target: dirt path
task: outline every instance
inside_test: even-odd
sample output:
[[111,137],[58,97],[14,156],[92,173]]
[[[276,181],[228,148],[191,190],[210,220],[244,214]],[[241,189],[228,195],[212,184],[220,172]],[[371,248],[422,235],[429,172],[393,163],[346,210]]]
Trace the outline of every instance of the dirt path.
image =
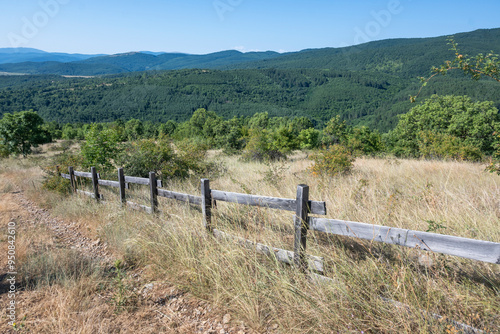
[[16,235],[23,235],[25,242],[18,241],[16,258],[20,258],[34,249],[73,249],[86,257],[98,260],[102,266],[112,267],[115,258],[105,243],[89,238],[82,233],[78,223],[57,219],[47,210],[39,207],[27,199],[21,191],[0,194],[1,257],[0,262],[0,333],[28,332],[33,333],[233,333],[241,334],[255,332],[219,309],[186,293],[167,282],[150,282],[143,278],[143,269],[126,273],[126,279],[133,282],[134,292],[137,297],[137,305],[131,310],[116,313],[116,306],[112,302],[114,297],[113,290],[104,287],[102,293],[89,296],[85,294],[85,285],[92,282],[80,282],[77,287],[48,286],[32,290],[19,289],[16,294],[16,306],[17,332],[9,323],[7,308],[9,304],[9,293],[7,257],[7,244],[8,222],[16,222]]

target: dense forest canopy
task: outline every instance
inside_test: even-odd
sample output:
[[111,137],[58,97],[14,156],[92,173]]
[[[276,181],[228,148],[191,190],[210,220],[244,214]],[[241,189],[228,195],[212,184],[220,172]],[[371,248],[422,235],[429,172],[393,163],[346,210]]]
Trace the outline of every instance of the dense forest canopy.
[[[353,125],[362,125],[385,132],[393,128],[397,122],[397,115],[408,112],[412,106],[408,100],[408,96],[415,93],[419,86],[418,80],[406,80],[393,75],[366,71],[350,72],[346,71],[309,69],[213,70],[154,71],[107,77],[83,78],[68,78],[57,76],[0,76],[0,114],[33,109],[48,122],[71,123],[110,122],[120,119],[126,121],[133,118],[144,121],[161,122],[172,120],[179,122],[189,119],[194,111],[199,108],[210,110],[227,119],[237,116],[250,116],[259,112],[267,112],[272,116],[307,116],[318,127],[322,127],[324,123],[334,116],[339,115]],[[435,80],[432,86],[422,92],[422,99],[436,93],[443,94],[467,95],[477,101],[490,100],[500,107],[500,91],[495,83],[487,80],[474,82],[457,75]]]

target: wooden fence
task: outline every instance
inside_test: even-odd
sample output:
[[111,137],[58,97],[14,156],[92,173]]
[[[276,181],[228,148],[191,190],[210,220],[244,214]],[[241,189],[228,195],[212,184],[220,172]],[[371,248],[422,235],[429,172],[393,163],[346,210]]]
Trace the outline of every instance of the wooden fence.
[[[202,179],[200,196],[180,193],[162,189],[162,182],[157,180],[155,172],[150,172],[148,178],[125,176],[122,168],[118,168],[118,181],[102,180],[93,166],[90,173],[74,171],[73,167],[69,167],[69,174],[59,174],[63,177],[70,180],[73,191],[92,197],[101,202],[104,198],[99,192],[99,186],[118,187],[121,204],[150,213],[158,213],[158,196],[184,202],[200,207],[203,214],[203,223],[207,231],[216,237],[232,240],[245,247],[254,249],[258,252],[272,257],[281,262],[296,266],[314,280],[331,282],[333,280],[322,275],[324,271],[323,258],[306,254],[307,238],[308,230],[351,237],[402,246],[461,257],[489,263],[500,264],[500,243],[465,238],[363,223],[314,217],[309,217],[309,214],[326,215],[326,202],[309,200],[309,187],[305,185],[297,185],[296,199],[290,199],[244,194],[211,189],[209,179]],[[294,219],[294,251],[277,248],[254,242],[213,228],[211,215],[217,200],[233,203],[295,212]],[[142,205],[126,200],[126,189],[129,189],[129,183],[149,185],[150,206]],[[77,189],[76,177],[91,178],[93,191],[89,192]],[[450,319],[448,320],[454,327],[466,333],[483,333],[483,331]],[[402,304],[396,301],[381,297],[384,300],[404,309],[409,309],[407,305]],[[444,318],[439,315],[422,311],[422,314],[441,320]]]
[[[69,167],[69,174],[59,174],[64,178],[69,179],[73,190],[93,198],[99,201],[104,199],[99,192],[99,185],[118,188],[122,204],[151,213],[158,213],[158,196],[185,202],[193,205],[200,206],[203,214],[203,223],[208,232],[220,238],[227,238],[232,239],[247,247],[252,247],[261,253],[274,256],[278,261],[296,265],[304,271],[310,270],[321,273],[324,271],[322,257],[306,255],[308,230],[346,236],[408,247],[466,258],[484,262],[500,264],[500,243],[491,242],[433,233],[339,220],[314,217],[309,217],[309,214],[326,215],[326,202],[309,200],[309,187],[305,185],[298,185],[296,199],[290,199],[244,194],[211,189],[208,179],[201,179],[201,197],[162,189],[162,182],[157,180],[155,172],[150,172],[148,178],[125,176],[122,168],[118,168],[118,181],[102,180],[93,166],[90,173],[74,171],[73,167]],[[217,200],[233,203],[295,212],[294,219],[294,250],[290,251],[272,247],[234,236],[213,228],[212,223],[212,211]],[[150,194],[150,206],[141,205],[126,200],[126,192],[129,183],[148,185]],[[90,178],[92,182],[93,192],[87,192],[77,189],[76,177]]]

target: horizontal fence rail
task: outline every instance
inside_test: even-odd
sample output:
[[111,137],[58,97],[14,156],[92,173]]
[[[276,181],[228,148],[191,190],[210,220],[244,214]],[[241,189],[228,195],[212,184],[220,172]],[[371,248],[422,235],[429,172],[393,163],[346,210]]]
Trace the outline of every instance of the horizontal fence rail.
[[[95,199],[96,198],[94,193],[85,191],[78,189],[77,188],[77,193],[84,194],[82,195],[88,196]],[[100,193],[99,199],[103,199],[102,195]]]
[[201,196],[197,196],[181,193],[166,190],[162,189],[158,189],[158,196],[185,202],[195,205],[201,205]]
[[[231,235],[225,232],[219,231],[221,230],[214,229],[214,234],[217,238],[230,240],[234,241],[240,245],[250,248],[255,249],[256,252],[269,256],[275,257],[277,261],[289,264],[291,265],[294,264],[294,252],[278,248],[272,247],[240,237]],[[307,255],[307,260],[309,268],[314,271],[323,272],[323,258],[317,256]]]
[[99,179],[98,182],[98,184],[104,186],[108,186],[118,188],[120,187],[120,183],[117,181],[103,180]]
[[413,248],[461,257],[491,263],[500,264],[500,243],[491,242],[466,238],[419,231],[354,222],[330,219],[310,217],[309,220],[309,228],[316,231],[352,237]]
[[[92,173],[90,172],[86,172],[74,171],[74,175],[80,177],[88,178],[92,178]],[[98,172],[97,174],[98,178],[100,178],[100,174]]]
[[[253,195],[238,193],[215,190],[211,190],[212,198],[216,200],[240,204],[283,210],[290,211],[296,211],[297,203],[296,199],[289,199],[272,197]],[[326,203],[317,201],[309,201],[310,214],[326,215]]]
[[[125,176],[125,181],[126,183],[130,183],[144,185],[150,185],[150,179],[148,178],[135,177],[129,176]],[[157,187],[162,187],[162,182],[161,180],[157,180]]]

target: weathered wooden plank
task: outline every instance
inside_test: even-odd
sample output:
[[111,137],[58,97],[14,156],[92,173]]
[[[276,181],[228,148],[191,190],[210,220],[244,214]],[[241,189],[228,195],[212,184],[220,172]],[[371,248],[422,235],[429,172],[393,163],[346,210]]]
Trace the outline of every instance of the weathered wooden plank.
[[99,179],[98,182],[99,185],[108,186],[112,187],[119,188],[120,184],[119,182],[115,181],[107,180],[103,180]]
[[118,168],[118,181],[120,196],[120,200],[122,204],[122,205],[126,205],[126,191],[125,193],[126,186],[129,183],[125,183],[125,179],[124,172],[123,168]]
[[[296,199],[289,199],[263,196],[253,195],[216,190],[212,190],[212,195],[213,199],[228,202],[256,206],[289,211],[296,211]],[[310,212],[314,214],[319,214],[323,215],[326,214],[326,206],[325,202],[312,201],[308,201]]]
[[[150,183],[149,178],[145,178],[129,176],[125,176],[125,182],[128,183],[138,184],[145,185],[149,185]],[[157,180],[157,187],[162,187],[162,182],[161,180]]]
[[327,213],[326,206],[326,202],[322,201],[309,201],[310,213],[315,214],[322,215],[326,215]]
[[162,189],[158,189],[158,195],[167,198],[185,202],[196,205],[201,205],[202,199],[201,201],[201,196],[197,196],[181,193],[166,190]]
[[133,202],[127,200],[126,205],[133,209],[147,212],[148,213],[152,213],[152,211],[151,207],[150,207]]
[[[95,194],[92,192],[85,191],[78,189],[76,189],[76,192],[95,199]],[[99,199],[102,200],[104,198],[102,194],[99,194]]]
[[491,242],[433,233],[416,231],[405,229],[338,220],[311,217],[309,220],[311,230],[353,237],[392,244],[445,254],[486,262],[500,264],[500,243]]
[[313,283],[318,284],[322,283],[323,284],[343,284],[338,280],[337,280],[327,277],[323,275],[312,272],[311,271],[308,275],[309,280]]
[[305,272],[307,270],[306,249],[308,225],[308,215],[309,209],[308,205],[309,197],[309,186],[302,184],[297,186],[296,201],[296,212],[294,222],[294,263]]
[[[80,177],[88,178],[92,178],[92,173],[90,172],[86,172],[74,171],[74,175]],[[97,177],[100,178],[100,173],[97,173]]]
[[69,174],[67,174],[61,173],[60,175],[61,177],[66,179],[71,180],[71,178]]
[[73,192],[76,192],[76,185],[74,172],[74,168],[71,166],[69,166],[68,169],[70,178],[71,186]]
[[96,169],[95,167],[91,167],[92,182],[93,186],[94,198],[97,200],[101,199],[100,198],[99,189],[98,185],[99,186],[98,182],[99,178],[97,174]]
[[201,203],[203,219],[203,224],[209,233],[210,232],[212,231],[211,220],[212,199],[213,199],[208,179],[201,179],[201,199],[202,203]]
[[150,200],[152,213],[156,213],[158,206],[158,202],[157,195],[158,197],[157,183],[156,174],[155,172],[151,172],[149,173],[149,177],[150,183],[149,181],[150,193]]
[[[268,256],[274,256],[278,261],[292,265],[294,264],[294,252],[278,248],[272,247],[259,243],[248,240],[240,237],[234,236],[216,229],[213,230],[215,236],[218,238],[223,238],[234,241],[240,245],[246,247],[250,248],[254,248],[258,253],[264,254]],[[311,255],[307,255],[307,260],[309,268],[319,272],[323,272],[323,258]]]
[[92,178],[92,173],[88,172],[86,172],[74,171],[74,175],[79,177]]

